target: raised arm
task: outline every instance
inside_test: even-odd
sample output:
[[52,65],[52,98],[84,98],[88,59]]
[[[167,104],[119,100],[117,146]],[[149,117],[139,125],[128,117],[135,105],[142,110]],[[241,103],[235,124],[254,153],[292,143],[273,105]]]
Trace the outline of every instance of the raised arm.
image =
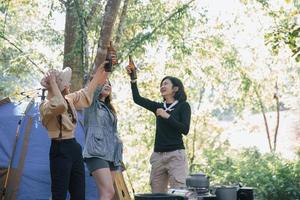
[[132,91],[133,101],[137,104],[155,113],[157,108],[161,107],[160,106],[160,104],[154,101],[148,99],[141,96],[140,96],[137,85],[136,80],[135,82],[131,82],[131,87]]
[[156,109],[160,107],[160,104],[156,102],[140,96],[137,85],[137,79],[136,68],[132,60],[131,55],[129,59],[129,64],[126,68],[127,72],[130,77],[131,86],[133,98],[133,101],[137,104],[155,113]]
[[92,80],[89,83],[87,87],[78,91],[71,93],[66,96],[67,99],[72,101],[76,109],[80,109],[85,108],[91,105],[93,98],[94,92],[97,86],[99,85],[103,85],[107,79],[109,74],[109,73],[104,70],[104,68],[103,68],[106,62],[104,62],[98,67],[96,72],[93,76]]
[[87,87],[87,91],[89,94],[93,94],[95,90],[98,85],[103,85],[106,81],[110,73],[105,71],[104,69],[104,65],[108,62],[106,61],[100,65],[97,69],[96,73],[93,76],[92,80],[90,82]]
[[48,94],[47,97],[48,101],[43,102],[40,106],[40,111],[43,125],[47,125],[49,121],[49,120],[61,114],[66,110],[67,110],[67,104],[64,99],[64,98],[58,87],[56,80],[56,74],[55,70],[49,70],[51,71],[47,72],[43,80],[42,85],[48,90]]

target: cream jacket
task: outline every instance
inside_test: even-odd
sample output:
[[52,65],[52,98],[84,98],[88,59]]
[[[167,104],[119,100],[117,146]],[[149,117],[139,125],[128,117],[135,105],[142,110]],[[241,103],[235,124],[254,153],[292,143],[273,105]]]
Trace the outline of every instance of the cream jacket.
[[66,100],[69,102],[71,110],[76,120],[77,118],[77,114],[76,109],[80,109],[85,108],[90,106],[92,101],[93,95],[88,93],[86,88],[85,88],[65,96],[65,100],[62,96],[55,96],[50,99],[45,101],[41,103],[40,108],[40,114],[42,123],[47,130],[48,130],[48,134],[49,138],[58,138],[60,131],[60,125],[58,119],[58,117],[61,113],[62,117],[62,139],[67,139],[74,138],[74,131],[76,127],[76,123],[72,123],[72,116],[67,112],[68,108],[68,104],[67,104]]

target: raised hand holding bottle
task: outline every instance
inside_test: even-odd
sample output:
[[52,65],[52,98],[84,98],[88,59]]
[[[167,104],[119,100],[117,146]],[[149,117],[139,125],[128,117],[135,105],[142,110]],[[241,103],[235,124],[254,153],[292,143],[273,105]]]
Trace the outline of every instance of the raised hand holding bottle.
[[116,52],[113,46],[112,47],[112,43],[110,40],[110,44],[107,51],[106,61],[108,61],[105,65],[104,69],[105,69],[106,72],[112,72],[112,66],[118,63],[117,61]]
[[137,78],[136,67],[132,59],[132,57],[133,56],[129,55],[129,62],[128,67],[130,70],[131,71],[130,76],[131,80],[136,80]]

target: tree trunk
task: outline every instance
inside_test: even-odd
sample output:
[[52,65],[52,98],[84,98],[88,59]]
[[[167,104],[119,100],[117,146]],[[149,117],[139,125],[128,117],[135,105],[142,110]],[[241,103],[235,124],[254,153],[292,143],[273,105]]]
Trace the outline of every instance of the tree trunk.
[[65,5],[66,5],[66,12],[65,31],[64,40],[65,38],[64,49],[64,55],[63,68],[68,67],[72,68],[73,74],[72,72],[71,88],[73,92],[83,87],[83,82],[84,75],[83,62],[83,43],[82,39],[83,39],[82,33],[79,21],[80,20],[76,8],[76,3],[72,0],[68,0]]
[[265,109],[263,103],[259,94],[258,89],[257,87],[254,88],[255,92],[256,96],[257,96],[259,105],[263,116],[266,132],[269,146],[270,152],[274,152],[273,151],[271,140],[271,137],[269,129],[269,127],[267,119],[265,112]]
[[106,5],[102,23],[100,35],[98,43],[98,47],[96,57],[94,63],[94,72],[98,66],[105,61],[108,46],[111,39],[113,28],[116,18],[120,5],[121,0],[108,0]]
[[273,147],[275,153],[277,146],[277,139],[279,127],[280,121],[280,106],[278,92],[278,85],[276,80],[275,88],[276,92],[275,92],[274,96],[276,103],[276,125],[275,129],[274,138]]
[[[190,166],[189,171],[190,172],[192,172],[193,169],[192,168],[194,164],[196,148],[197,134],[198,134],[197,127],[198,123],[199,125],[200,120],[200,116],[198,115],[195,121],[195,125],[193,130],[192,141],[192,149],[190,150],[189,161]],[[205,90],[205,83],[201,88],[199,92],[199,99],[197,109],[198,112],[200,109],[200,105],[201,105]]]
[[116,35],[116,39],[115,42],[114,47],[118,48],[119,46],[119,44],[121,40],[125,26],[125,23],[127,15],[127,10],[129,2],[129,0],[124,0],[124,2],[121,15]]

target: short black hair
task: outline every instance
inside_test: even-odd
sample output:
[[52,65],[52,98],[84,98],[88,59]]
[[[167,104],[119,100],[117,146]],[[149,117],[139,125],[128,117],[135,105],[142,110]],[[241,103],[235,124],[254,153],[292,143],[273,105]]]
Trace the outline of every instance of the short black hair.
[[167,76],[163,78],[160,84],[160,86],[161,86],[164,80],[169,79],[171,82],[173,86],[174,87],[178,87],[178,91],[175,93],[174,98],[180,102],[186,101],[187,100],[187,96],[185,92],[183,84],[181,80],[175,77],[171,76]]

